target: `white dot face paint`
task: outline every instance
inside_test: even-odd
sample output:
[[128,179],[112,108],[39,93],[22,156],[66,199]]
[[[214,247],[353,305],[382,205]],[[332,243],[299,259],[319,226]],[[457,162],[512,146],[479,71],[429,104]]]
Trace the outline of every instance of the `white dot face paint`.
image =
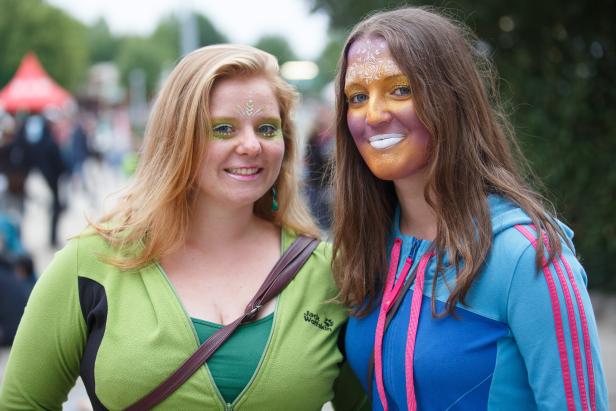
[[431,136],[419,119],[415,110],[410,82],[408,78],[400,69],[391,54],[386,40],[380,37],[364,37],[354,41],[348,51],[348,66],[345,78],[345,93],[348,102],[347,117],[347,125],[360,154],[374,175],[381,179],[395,181],[414,176],[423,175],[422,171],[428,163]]
[[380,37],[370,37],[353,42],[352,50],[349,50],[349,61],[352,53],[353,59],[353,64],[349,64],[346,75],[347,82],[351,79],[361,78],[366,82],[370,82],[401,73],[397,65],[391,58],[386,40]]
[[247,117],[249,118],[257,116],[263,112],[263,108],[255,107],[255,103],[253,97],[254,96],[249,96],[248,100],[242,105],[238,105],[236,109],[237,113],[240,117]]

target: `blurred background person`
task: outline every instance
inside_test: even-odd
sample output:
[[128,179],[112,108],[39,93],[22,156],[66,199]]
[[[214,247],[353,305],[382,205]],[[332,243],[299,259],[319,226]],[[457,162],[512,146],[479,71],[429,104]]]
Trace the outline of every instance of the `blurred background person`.
[[0,177],[3,181],[0,185],[0,211],[8,212],[13,214],[20,220],[24,212],[25,190],[25,185],[26,179],[29,169],[26,156],[26,146],[25,142],[16,141],[15,135],[16,129],[16,122],[10,114],[0,115]]
[[88,185],[90,184],[86,170],[86,162],[90,159],[97,159],[100,157],[93,145],[92,137],[95,132],[95,118],[92,114],[79,108],[76,114],[75,114],[67,146],[68,160],[71,176],[72,190],[80,190],[88,193],[93,189]]
[[331,160],[334,147],[334,134],[333,112],[331,107],[321,106],[317,111],[313,125],[308,135],[305,152],[305,174],[304,178],[310,209],[317,221],[321,230],[328,232],[331,224],[331,200],[332,202],[330,173],[331,167]]
[[11,345],[30,292],[36,280],[33,263],[30,256],[25,250],[21,241],[19,226],[9,215],[0,210],[0,346]]
[[0,346],[10,346],[13,342],[14,337],[25,307],[29,294],[29,288],[19,280],[12,264],[4,260],[3,256],[0,255]]
[[57,234],[58,223],[63,207],[60,197],[59,186],[61,177],[66,173],[67,169],[66,165],[62,157],[59,146],[52,132],[51,124],[44,116],[35,114],[27,117],[22,126],[17,133],[16,142],[19,146],[24,147],[25,166],[28,171],[33,170],[38,170],[44,178],[51,193],[50,215],[49,244],[52,248],[56,248],[58,244],[58,232]]

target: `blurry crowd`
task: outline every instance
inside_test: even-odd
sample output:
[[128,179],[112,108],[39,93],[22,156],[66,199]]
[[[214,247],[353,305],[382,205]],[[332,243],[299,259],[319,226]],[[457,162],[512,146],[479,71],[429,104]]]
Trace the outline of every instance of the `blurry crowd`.
[[22,230],[27,197],[36,193],[28,193],[28,177],[33,174],[39,174],[48,190],[50,200],[48,205],[49,223],[48,228],[40,227],[41,235],[46,235],[49,248],[55,251],[60,245],[58,234],[58,223],[63,212],[77,190],[86,193],[95,189],[87,175],[87,165],[104,161],[129,174],[134,167],[124,165],[123,160],[133,158],[131,144],[124,144],[121,148],[105,143],[111,133],[114,137],[125,134],[124,140],[130,140],[130,127],[128,115],[119,111],[113,115],[111,125],[100,115],[81,109],[74,109],[67,112],[19,113],[15,115],[0,112],[0,345],[10,345],[28,297],[37,277],[33,256],[24,244]]

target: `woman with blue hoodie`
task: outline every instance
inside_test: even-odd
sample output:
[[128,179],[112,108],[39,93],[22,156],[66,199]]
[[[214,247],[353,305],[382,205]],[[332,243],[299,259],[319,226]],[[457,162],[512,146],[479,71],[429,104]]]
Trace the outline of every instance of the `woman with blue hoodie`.
[[595,320],[586,287],[587,277],[575,255],[571,230],[558,221],[539,195],[528,186],[514,159],[521,156],[513,131],[499,105],[491,66],[466,28],[428,9],[407,8],[375,14],[357,25],[345,43],[337,81],[336,208],[334,222],[334,268],[342,301],[354,309],[346,334],[346,356],[372,399],[374,410],[607,410],[607,392],[601,363]]

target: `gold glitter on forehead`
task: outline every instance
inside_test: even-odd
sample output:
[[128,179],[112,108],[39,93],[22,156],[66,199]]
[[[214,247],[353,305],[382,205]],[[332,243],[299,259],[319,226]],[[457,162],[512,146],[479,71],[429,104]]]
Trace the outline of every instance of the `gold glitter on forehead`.
[[347,82],[362,80],[367,83],[402,73],[391,56],[387,51],[387,42],[381,38],[362,38],[352,45],[352,55],[355,59],[354,63],[348,67],[345,80]]
[[238,104],[236,108],[237,113],[242,117],[248,117],[250,118],[255,117],[260,114],[263,110],[262,108],[256,108],[254,102],[253,98],[249,98],[247,102],[242,106]]

